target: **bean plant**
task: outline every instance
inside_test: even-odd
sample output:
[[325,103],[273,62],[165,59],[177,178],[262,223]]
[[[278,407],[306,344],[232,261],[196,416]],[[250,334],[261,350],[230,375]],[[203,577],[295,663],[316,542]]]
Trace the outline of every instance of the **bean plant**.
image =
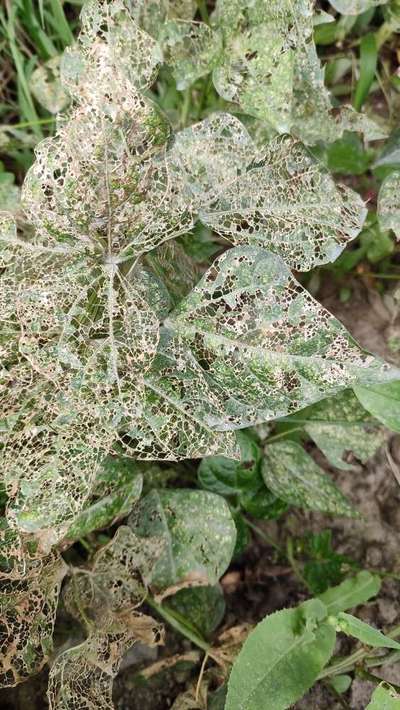
[[[379,593],[380,577],[362,570],[295,607],[268,616],[254,629],[223,636],[214,644],[202,634],[196,614],[209,621],[209,636],[220,622],[224,604],[219,580],[242,548],[246,516],[275,519],[291,505],[335,515],[356,516],[357,512],[298,438],[273,433],[273,423],[285,424],[311,439],[335,468],[351,468],[346,451],[365,462],[387,438],[387,427],[399,431],[400,370],[362,349],[344,327],[300,284],[299,273],[333,262],[362,230],[368,210],[361,196],[347,185],[337,183],[311,147],[322,141],[329,145],[350,129],[370,140],[385,138],[385,127],[349,106],[333,107],[313,40],[314,26],[323,21],[310,0],[218,0],[210,16],[206,4],[183,0],[86,0],[78,39],[52,67],[52,86],[39,73],[35,84],[60,107],[55,135],[40,142],[22,188],[22,217],[2,212],[0,238],[2,512],[0,537],[1,681],[6,688],[24,681],[50,664],[48,699],[51,710],[112,709],[112,684],[125,652],[134,644],[161,645],[171,625],[207,655],[197,687],[176,700],[173,708],[283,709],[292,705],[320,678],[344,678],[357,660],[351,657],[329,666],[338,632],[353,636],[370,648],[400,649],[398,642],[347,612]],[[382,185],[378,208],[382,228],[400,235],[399,173],[391,172]],[[76,645],[52,649],[56,614],[60,607],[80,624],[82,637]],[[183,97],[180,115],[172,121],[160,104],[157,81],[167,72]],[[382,684],[368,707],[400,707],[395,690]],[[334,9],[352,14],[384,2],[345,3],[331,0]],[[198,89],[198,115],[194,118],[187,102],[193,85]],[[71,552],[76,543],[88,553],[79,563]],[[218,110],[207,109],[209,91]]]

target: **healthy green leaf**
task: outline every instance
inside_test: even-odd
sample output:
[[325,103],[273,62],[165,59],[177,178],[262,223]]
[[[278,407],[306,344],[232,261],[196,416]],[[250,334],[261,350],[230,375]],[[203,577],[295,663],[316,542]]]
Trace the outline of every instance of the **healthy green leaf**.
[[361,571],[356,575],[343,581],[340,585],[327,590],[318,597],[325,605],[330,615],[336,615],[341,612],[364,603],[378,594],[381,586],[381,581],[379,576],[366,571]]
[[400,380],[388,384],[364,386],[355,386],[354,391],[357,397],[365,409],[369,412],[386,426],[394,431],[400,432]]
[[353,616],[344,612],[340,612],[338,615],[338,625],[339,629],[348,635],[355,637],[364,644],[374,647],[392,648],[400,651],[400,643],[386,636],[381,632],[368,624]]
[[381,683],[374,691],[371,700],[366,709],[367,710],[400,710],[400,697],[388,683]]
[[262,475],[267,486],[279,497],[293,505],[308,508],[338,515],[354,516],[356,514],[353,508],[324,472],[303,449],[299,444],[290,441],[267,444],[262,467]]
[[266,617],[247,638],[239,655],[234,664],[229,680],[226,710],[265,710],[266,702],[276,710],[284,710],[298,700],[313,684],[332,654],[336,636],[333,628],[323,622],[326,612],[324,606],[318,604],[317,600],[312,600],[299,607],[280,611]]
[[153,538],[157,539],[163,550],[152,571],[149,583],[161,592],[174,585],[201,586],[215,584],[223,574],[231,560],[236,540],[236,528],[227,504],[223,498],[205,491],[185,490],[153,490],[140,502],[128,521],[137,536],[144,539]]

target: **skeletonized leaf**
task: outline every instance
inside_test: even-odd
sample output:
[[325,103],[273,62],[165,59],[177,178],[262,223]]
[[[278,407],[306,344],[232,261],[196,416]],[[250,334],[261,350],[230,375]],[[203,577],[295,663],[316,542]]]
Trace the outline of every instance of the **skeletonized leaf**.
[[293,609],[285,609],[268,616],[251,632],[244,644],[234,665],[229,680],[226,710],[265,710],[267,698],[268,705],[275,710],[284,710],[300,699],[305,692],[312,686],[320,672],[332,655],[336,636],[334,629],[323,621],[326,615],[326,608],[316,600],[311,600],[305,604]]
[[391,229],[395,234],[397,239],[400,239],[400,172],[393,172],[386,177],[381,186],[378,197],[378,213],[379,223],[382,230],[387,230]]
[[333,8],[339,12],[344,15],[358,15],[374,7],[385,4],[389,1],[387,0],[329,0],[329,1]]
[[292,267],[301,271],[307,270],[318,264],[334,261],[346,244],[357,236],[365,219],[366,211],[360,196],[345,187],[336,185],[324,167],[314,160],[299,142],[289,137],[273,139],[262,151],[258,150],[244,127],[238,120],[228,114],[216,113],[209,118],[177,134],[168,158],[169,169],[183,177],[187,194],[202,222],[236,244],[249,244],[265,247],[278,254]]
[[266,446],[262,468],[262,472],[265,483],[277,496],[294,505],[338,515],[355,516],[355,511],[343,495],[332,482],[329,477],[312,459],[299,444],[291,441],[273,443]]
[[400,651],[400,643],[390,638],[368,624],[353,616],[344,612],[340,612],[337,617],[338,621],[338,626],[340,630],[348,635],[355,637],[363,643],[373,647],[382,648],[392,648]]
[[5,687],[14,686],[40,670],[48,659],[52,651],[52,640],[59,593],[62,580],[66,573],[67,568],[59,554],[53,554],[30,566],[25,559],[24,572],[20,578],[3,581],[0,593],[0,615],[2,620],[0,636],[0,686]]
[[164,60],[171,66],[178,90],[184,90],[202,76],[210,72],[218,61],[222,50],[221,35],[212,31],[205,23],[187,22],[176,20],[171,20],[163,26],[160,39],[163,48]]
[[360,404],[354,394],[349,390],[322,401],[293,415],[292,420],[303,425],[305,430],[324,454],[332,465],[343,470],[351,470],[352,466],[346,462],[344,458],[346,453],[351,451],[357,459],[364,463],[373,456],[379,447],[383,444],[387,437],[384,431],[370,416]]
[[[97,475],[97,479],[93,490],[94,498],[81,512],[73,522],[66,534],[68,541],[84,537],[93,531],[108,527],[118,519],[129,513],[141,494],[143,486],[143,478],[138,465],[128,459],[118,457],[114,458],[110,456],[103,462]],[[109,482],[105,483],[108,478]]]
[[366,709],[367,710],[400,710],[400,697],[392,687],[387,683],[381,683],[374,691],[372,695],[371,700]]
[[136,535],[143,539],[154,538],[164,541],[165,547],[151,573],[151,577],[148,581],[159,591],[164,591],[174,585],[211,585],[217,582],[228,566],[232,557],[236,539],[236,528],[226,501],[221,497],[205,491],[183,490],[153,490],[140,502],[130,518],[130,523]]
[[328,589],[317,597],[325,604],[329,614],[334,615],[368,601],[372,597],[376,596],[379,592],[381,584],[381,580],[379,576],[363,570],[353,577],[346,579],[339,585]]
[[55,114],[63,110],[67,105],[69,101],[69,97],[61,82],[60,75],[60,56],[55,56],[37,68],[32,74],[30,78],[30,88],[34,96],[39,103],[51,113]]
[[215,410],[214,428],[221,430],[233,429],[283,416],[304,406],[320,400],[354,383],[391,380],[396,376],[397,371],[362,352],[340,323],[319,305],[293,278],[291,273],[279,257],[262,249],[242,247],[226,251],[206,273],[199,283],[165,323],[175,334],[187,356],[197,363],[209,388],[220,403],[225,415],[220,420]]
[[110,74],[117,66],[120,73],[132,84],[140,89],[149,88],[155,77],[157,68],[161,61],[161,52],[155,40],[138,26],[128,9],[129,3],[122,0],[113,0],[104,3],[97,0],[87,0],[80,15],[81,29],[77,44],[64,53],[62,64],[62,80],[74,96],[87,92],[104,92],[104,83],[110,81]]
[[86,626],[87,637],[83,643],[61,653],[52,666],[49,679],[48,697],[51,710],[69,710],[84,703],[84,707],[93,710],[112,710],[112,682],[118,671],[123,654],[138,640],[152,647],[163,642],[163,629],[155,620],[136,611],[146,595],[144,579],[160,551],[160,545],[147,544],[145,551],[141,542],[128,527],[120,526],[112,540],[97,553],[91,569],[83,572],[76,569],[65,590],[65,604],[68,612]]

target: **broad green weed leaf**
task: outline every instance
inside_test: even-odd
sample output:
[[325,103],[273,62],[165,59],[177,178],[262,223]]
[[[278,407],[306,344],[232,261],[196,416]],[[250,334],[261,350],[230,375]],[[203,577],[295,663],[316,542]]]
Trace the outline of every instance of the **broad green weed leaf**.
[[346,453],[351,451],[357,459],[364,463],[371,458],[388,437],[382,429],[370,416],[360,404],[353,392],[349,390],[322,401],[293,415],[292,421],[302,423],[306,432],[322,451],[332,465],[343,470],[351,470],[353,466],[347,463],[344,458]]
[[337,617],[338,621],[337,627],[343,632],[358,639],[364,644],[374,647],[381,648],[392,648],[400,651],[400,643],[386,636],[381,632],[368,624],[353,616],[344,612],[340,612]]
[[337,586],[329,589],[322,593],[318,597],[325,605],[330,615],[337,615],[338,613],[354,607],[366,602],[371,598],[378,594],[381,586],[381,580],[378,575],[375,575],[367,571],[362,571],[353,577],[347,579]]
[[218,581],[230,563],[235,545],[236,528],[227,504],[223,498],[205,491],[185,490],[154,490],[140,501],[130,520],[130,524],[136,535],[143,539],[154,538],[160,540],[165,546],[151,573],[149,583],[161,592],[175,585],[197,586],[212,585]]
[[400,697],[392,687],[387,683],[381,683],[374,691],[372,695],[371,700],[366,709],[367,710],[400,710]]
[[275,710],[284,710],[300,699],[313,684],[332,654],[336,636],[334,629],[323,621],[326,611],[323,605],[319,607],[315,599],[307,604],[293,609],[285,609],[266,617],[247,638],[234,664],[229,680],[226,710],[265,710],[266,704]]
[[386,4],[387,0],[329,0],[329,1],[333,8],[339,12],[344,15],[358,15],[365,12],[371,8]]
[[222,620],[225,612],[225,600],[221,587],[218,585],[212,586],[197,587],[190,589],[182,589],[168,599],[168,603],[163,605],[176,612],[196,628],[201,635],[208,636],[218,627]]
[[391,430],[400,432],[400,380],[386,384],[354,387],[354,392],[364,408]]
[[397,239],[400,239],[400,202],[399,198],[400,190],[400,172],[393,172],[386,177],[381,186],[378,197],[378,217],[380,226],[382,230],[387,230],[391,229],[395,234]]
[[319,467],[300,445],[294,442],[276,442],[266,446],[262,468],[262,475],[267,486],[278,496],[290,504],[337,515],[354,516],[356,513],[351,505],[336,487],[325,472]]
[[363,353],[335,318],[322,308],[293,278],[289,270],[278,257],[266,251],[250,247],[242,247],[227,251],[214,264],[191,293],[165,323],[176,335],[183,348],[201,367],[206,380],[225,412],[224,419],[214,421],[214,428],[221,430],[237,428],[282,416],[334,393],[355,382],[392,379],[396,371]]

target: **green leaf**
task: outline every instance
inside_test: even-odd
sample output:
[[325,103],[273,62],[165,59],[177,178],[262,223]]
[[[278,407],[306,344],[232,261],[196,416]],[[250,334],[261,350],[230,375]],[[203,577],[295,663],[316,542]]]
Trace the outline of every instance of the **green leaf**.
[[208,636],[218,627],[222,620],[225,613],[225,602],[223,593],[220,585],[208,586],[189,589],[182,589],[168,599],[168,602],[162,606],[169,608],[178,613],[193,625],[201,635]]
[[368,94],[375,77],[378,57],[378,51],[375,36],[372,32],[362,37],[360,45],[360,76],[356,86],[353,105],[358,112],[359,112]]
[[201,487],[217,494],[227,496],[237,495],[247,489],[252,490],[259,487],[258,467],[261,460],[261,450],[255,439],[244,431],[236,432],[241,454],[240,462],[220,456],[204,457],[198,467],[198,479]]
[[346,692],[349,688],[352,682],[351,676],[344,674],[342,675],[336,675],[329,679],[329,684],[333,687],[336,692],[341,694]]
[[290,441],[267,444],[262,467],[262,475],[267,486],[278,496],[292,505],[308,508],[338,515],[354,516],[355,512],[353,508],[324,472],[303,449],[299,444]]
[[371,700],[366,709],[367,710],[400,710],[400,697],[392,687],[387,683],[381,683],[374,691],[372,695]]
[[330,144],[327,149],[327,164],[330,171],[336,173],[340,173],[346,175],[361,175],[368,169],[373,154],[365,149],[363,143],[358,135],[349,131],[345,131],[342,138]]
[[386,177],[381,186],[378,197],[378,208],[377,208],[379,223],[382,230],[387,230],[391,229],[395,234],[397,239],[400,239],[400,203],[399,199],[400,183],[400,172],[393,172]]
[[398,650],[400,650],[400,643],[386,636],[381,632],[368,624],[353,616],[344,612],[340,612],[338,615],[338,626],[340,630],[348,635],[356,638],[364,644],[374,647],[391,648]]
[[207,491],[185,490],[154,490],[141,500],[129,519],[129,523],[138,537],[158,539],[160,547],[160,555],[152,571],[149,582],[159,590],[164,590],[174,585],[185,583],[189,585],[214,585],[228,567],[232,557],[236,539],[236,528],[228,506],[223,498]]
[[379,576],[366,571],[362,571],[353,577],[347,579],[337,586],[327,590],[318,597],[325,605],[330,615],[335,615],[341,612],[364,603],[378,594],[381,586],[381,581]]
[[224,414],[220,419],[214,418],[213,427],[218,430],[244,427],[285,415],[356,383],[393,380],[398,371],[362,352],[339,322],[319,305],[295,280],[280,258],[264,250],[250,247],[242,247],[226,251],[205,274],[197,286],[165,322],[174,340],[204,375],[206,390],[210,389]]
[[279,611],[265,618],[247,638],[235,662],[229,679],[227,700],[225,710],[265,710],[267,700],[269,706],[275,710],[284,710],[297,701],[313,684],[333,653],[336,635],[333,628],[322,622],[326,615],[326,611],[323,605],[318,605],[317,600],[311,600],[300,607]]
[[354,391],[357,397],[365,409],[369,412],[386,426],[393,431],[400,432],[400,380],[391,383],[371,386],[355,386]]

